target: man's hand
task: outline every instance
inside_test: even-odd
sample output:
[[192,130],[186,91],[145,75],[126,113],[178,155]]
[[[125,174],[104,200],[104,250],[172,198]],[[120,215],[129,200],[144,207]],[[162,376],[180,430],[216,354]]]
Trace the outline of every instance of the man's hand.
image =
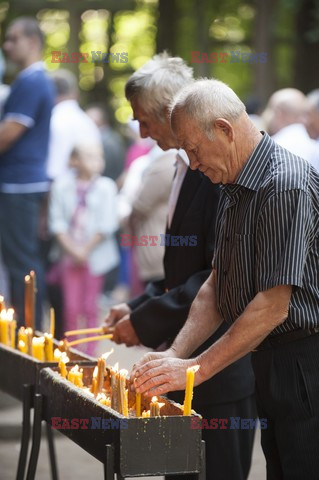
[[[157,356],[161,355],[161,358],[154,359],[145,363],[139,367],[135,367],[131,375],[131,379],[136,391],[142,393],[147,396],[162,395],[168,392],[185,389],[186,381],[186,371],[188,367],[199,364],[195,359],[189,359],[185,360],[181,359],[163,356],[166,352],[156,354]],[[200,383],[199,372],[195,373],[195,384]],[[146,354],[150,356],[154,354]]]
[[107,326],[108,327],[113,326],[126,315],[131,313],[131,308],[125,303],[121,303],[111,308],[104,321],[103,326]]
[[130,315],[128,314],[123,317],[116,323],[115,328],[113,334],[113,341],[118,344],[124,343],[128,347],[138,345],[141,343],[130,320]]

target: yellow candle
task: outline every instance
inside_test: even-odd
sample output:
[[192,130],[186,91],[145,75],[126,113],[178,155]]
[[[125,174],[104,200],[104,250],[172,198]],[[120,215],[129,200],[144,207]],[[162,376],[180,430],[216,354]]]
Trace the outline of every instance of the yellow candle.
[[142,418],[149,418],[150,416],[150,410],[146,411],[145,409],[142,413]]
[[54,359],[55,362],[59,362],[60,358],[61,358],[62,354],[61,350],[59,348],[55,348],[54,351],[54,355],[53,353]]
[[10,343],[12,348],[15,349],[16,337],[16,320],[11,320],[10,325]]
[[50,362],[51,362],[54,360],[53,351],[53,337],[51,333],[49,334],[45,333],[44,335],[45,347],[45,361]]
[[63,378],[65,378],[67,377],[67,373],[66,364],[69,360],[69,359],[65,353],[63,352],[61,355],[59,362],[59,367],[60,373]]
[[183,415],[186,416],[190,416],[191,414],[191,410],[193,395],[194,380],[195,374],[199,369],[200,368],[199,364],[191,367],[187,368],[186,377],[186,386],[184,404],[184,408]]
[[24,327],[20,327],[18,331],[18,347],[21,341],[25,346],[26,351],[23,353],[27,353],[28,349],[28,345],[27,344],[28,342],[27,335],[26,331]]
[[54,338],[55,332],[55,312],[53,308],[50,308],[50,333],[52,336],[52,338]]
[[0,335],[1,343],[5,344],[3,345],[8,345],[9,343],[9,336],[8,325],[7,312],[6,310],[2,310],[0,314]]
[[83,369],[80,369],[77,373],[75,377],[75,382],[74,382],[76,386],[80,387],[78,388],[83,388]]
[[27,354],[28,350],[27,345],[23,340],[19,340],[18,343],[18,348],[21,353]]
[[95,397],[97,394],[97,382],[98,368],[96,365],[93,372],[91,388],[90,390],[93,394]]
[[97,383],[97,388],[96,392],[99,393],[102,391],[104,382],[104,377],[106,365],[105,359],[104,358],[100,358],[99,357],[98,362]]
[[35,272],[31,270],[30,274],[25,276],[25,325],[33,329],[34,331],[35,311],[35,301],[36,281]]
[[155,395],[153,398],[152,396],[152,400],[150,404],[150,416],[160,416],[160,410],[164,403],[160,403],[159,404],[158,399]]
[[123,406],[122,414],[127,417],[128,417],[128,389],[125,389],[124,393]]
[[113,368],[110,369],[111,381],[111,389],[112,393],[111,400],[111,406],[114,410],[118,411],[119,407],[119,397],[118,376],[118,363],[116,363]]
[[125,394],[126,388],[126,377],[128,373],[128,371],[124,369],[123,369],[121,370],[120,370],[117,376],[118,380],[119,400],[119,412],[125,415],[126,411],[126,397],[125,399],[126,393]]
[[136,417],[140,417],[141,415],[141,393],[136,393]]
[[44,346],[45,342],[44,337],[34,337],[32,340],[32,355],[33,357],[38,359],[38,360],[43,362],[45,359],[45,353]]

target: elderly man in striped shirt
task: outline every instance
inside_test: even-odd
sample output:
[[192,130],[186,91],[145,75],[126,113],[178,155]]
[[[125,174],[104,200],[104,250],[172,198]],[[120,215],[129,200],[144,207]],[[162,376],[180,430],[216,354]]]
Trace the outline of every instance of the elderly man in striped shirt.
[[[200,290],[193,304],[187,322],[168,351],[146,354],[134,368],[132,373],[137,391],[155,395],[184,388],[186,367],[199,364],[200,368],[195,377],[196,385],[208,379],[248,352],[252,351],[252,362],[256,379],[256,391],[260,418],[267,418],[267,429],[262,430],[262,445],[267,461],[267,479],[317,480],[319,476],[319,174],[304,160],[295,156],[275,143],[267,134],[260,133],[252,124],[241,101],[228,86],[218,80],[200,80],[182,90],[175,99],[172,109],[172,127],[179,141],[180,147],[185,149],[190,159],[191,168],[200,170],[214,182],[222,184],[222,191],[217,222],[216,247],[212,273]],[[191,353],[215,331],[224,319],[232,327],[207,350],[196,358],[188,359]]]

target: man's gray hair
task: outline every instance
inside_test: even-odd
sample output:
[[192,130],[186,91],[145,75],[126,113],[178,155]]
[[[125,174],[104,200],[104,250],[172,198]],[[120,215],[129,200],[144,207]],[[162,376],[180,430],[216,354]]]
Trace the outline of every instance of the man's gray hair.
[[212,128],[213,122],[218,118],[223,118],[231,123],[237,120],[245,111],[245,105],[228,85],[216,79],[200,79],[182,89],[175,97],[171,106],[171,112],[180,110],[195,121],[198,125],[200,129],[204,131],[208,138],[213,139]]
[[53,80],[55,85],[57,96],[72,96],[76,97],[78,92],[78,82],[76,77],[71,71],[64,69],[59,69],[50,74]]
[[182,58],[178,57],[171,57],[165,52],[156,55],[130,77],[125,86],[125,92],[126,98],[130,101],[137,99],[142,98],[143,109],[148,113],[156,115],[160,119],[164,119],[163,110],[169,106],[175,95],[179,90],[193,81],[193,72],[192,68],[188,67]]

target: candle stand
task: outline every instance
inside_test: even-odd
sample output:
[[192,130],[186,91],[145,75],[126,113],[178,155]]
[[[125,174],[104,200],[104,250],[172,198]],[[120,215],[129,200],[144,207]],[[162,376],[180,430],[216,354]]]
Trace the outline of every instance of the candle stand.
[[[57,368],[45,368],[40,371],[39,389],[35,396],[35,414],[32,449],[28,471],[27,480],[32,480],[35,476],[41,437],[41,423],[44,419],[48,425],[56,425],[56,419],[71,421],[71,419],[85,419],[87,428],[66,428],[59,430],[65,435],[98,460],[104,464],[104,480],[113,480],[116,472],[117,478],[151,476],[171,474],[194,474],[201,480],[205,480],[205,447],[201,437],[201,430],[191,428],[191,416],[182,416],[182,411],[178,405],[164,398],[159,400],[165,404],[161,409],[161,416],[145,418],[127,417],[100,403],[85,390],[80,389],[59,375]],[[93,366],[82,367],[84,384],[87,385],[92,377]],[[129,408],[135,405],[135,393],[129,392],[128,400]],[[149,408],[150,399],[143,399],[143,408]]]
[[[31,410],[34,406],[34,400],[38,387],[40,370],[49,366],[57,366],[57,362],[42,362],[30,356],[10,347],[0,343],[0,389],[6,393],[21,401],[23,408],[23,415],[21,441],[20,452],[16,480],[24,480],[29,444],[31,425],[30,418]],[[58,478],[55,455],[52,432],[48,426],[47,433],[52,479],[57,480]],[[74,349],[70,349],[69,357],[70,359],[70,365],[92,364],[95,359],[80,352]]]

